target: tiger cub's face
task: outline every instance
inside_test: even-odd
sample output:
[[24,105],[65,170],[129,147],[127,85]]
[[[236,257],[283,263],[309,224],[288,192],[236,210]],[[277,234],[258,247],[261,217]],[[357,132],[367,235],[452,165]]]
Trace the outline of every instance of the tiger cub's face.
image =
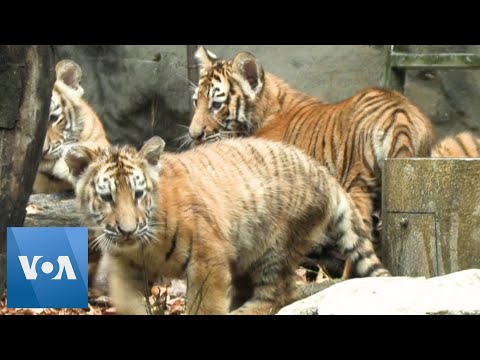
[[158,186],[160,166],[159,160],[165,144],[159,137],[154,137],[146,143],[140,151],[128,146],[92,151],[82,146],[74,146],[66,153],[66,162],[73,176],[77,179],[76,194],[81,206],[89,221],[103,227],[103,233],[93,242],[92,246],[96,246],[105,251],[115,251],[130,250],[144,244],[148,244],[155,240],[153,233],[154,228],[153,215],[156,193]]
[[198,86],[193,96],[193,102],[195,110],[189,129],[190,142],[197,144],[205,142],[211,142],[227,138],[251,135],[257,125],[257,120],[255,116],[255,103],[263,87],[264,73],[262,68],[257,62],[254,56],[248,53],[240,53],[232,61],[217,60],[215,55],[201,46],[195,54],[200,70],[200,77]]
[[56,81],[53,88],[50,106],[49,122],[42,151],[43,158],[47,160],[55,160],[60,158],[64,149],[61,145],[66,145],[75,141],[74,136],[75,124],[74,124],[76,112],[75,106],[77,106],[83,96],[84,90],[79,84],[82,76],[82,72],[80,66],[71,60],[63,60],[56,64]]

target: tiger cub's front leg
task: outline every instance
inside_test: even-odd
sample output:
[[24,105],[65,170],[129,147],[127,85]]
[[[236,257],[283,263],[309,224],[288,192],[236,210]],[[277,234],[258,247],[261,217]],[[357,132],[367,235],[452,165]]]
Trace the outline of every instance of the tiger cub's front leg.
[[140,315],[146,315],[147,311],[146,300],[143,292],[144,286],[144,280],[143,269],[133,265],[124,260],[106,254],[103,256],[109,256],[108,260],[110,265],[109,276],[109,290],[112,300],[119,314]]
[[186,314],[191,315],[199,315],[212,314],[219,315],[228,313],[231,302],[231,294],[230,294],[232,278],[228,261],[214,258],[210,261],[194,262],[188,267],[187,274],[187,287],[186,310]]

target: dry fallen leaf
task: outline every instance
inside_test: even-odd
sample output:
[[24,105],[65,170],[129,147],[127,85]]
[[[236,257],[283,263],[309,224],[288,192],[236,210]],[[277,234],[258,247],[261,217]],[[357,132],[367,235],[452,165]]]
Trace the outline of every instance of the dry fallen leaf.
[[[0,299],[0,315],[112,315],[117,314],[116,308],[112,306],[110,298],[101,292],[94,289],[89,289],[89,301],[88,308],[84,309],[66,309],[38,308],[10,309],[6,308],[6,293]],[[162,283],[162,286],[156,285],[151,288],[151,295],[149,299],[155,314],[178,315],[184,314],[185,310],[185,296],[172,296],[184,293],[184,283],[178,281],[173,287],[171,281]]]
[[170,300],[167,302],[168,308],[169,306],[168,313],[170,315],[180,315],[184,313],[185,311],[185,299],[183,298],[175,298]]
[[110,307],[112,308],[109,308],[103,311],[102,313],[104,314],[113,315],[111,314],[116,314],[116,308],[114,307]]
[[40,213],[44,210],[43,209],[34,204],[30,204],[26,207],[26,211],[27,215],[32,215]]

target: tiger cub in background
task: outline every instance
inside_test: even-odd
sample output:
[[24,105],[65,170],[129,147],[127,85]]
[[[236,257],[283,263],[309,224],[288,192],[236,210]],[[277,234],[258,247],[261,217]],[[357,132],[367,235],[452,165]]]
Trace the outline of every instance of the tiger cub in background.
[[436,158],[480,158],[480,139],[471,133],[469,132],[462,132],[462,133],[449,137],[443,139],[433,148],[431,157]]
[[80,66],[71,60],[63,60],[56,64],[56,81],[53,88],[50,107],[50,118],[42,151],[42,155],[32,193],[52,193],[73,190],[73,179],[70,175],[64,159],[66,151],[74,144],[80,144],[92,149],[96,147],[105,147],[109,145],[103,126],[98,117],[89,105],[82,98],[84,91],[80,84],[82,73]]
[[204,146],[179,154],[163,153],[164,141],[154,136],[138,151],[129,146],[94,151],[80,146],[73,147],[66,155],[66,162],[76,179],[76,195],[87,222],[103,227],[104,232],[95,242],[108,258],[110,296],[119,312],[127,314],[146,314],[146,306],[141,293],[145,283],[162,275],[171,278],[187,278],[187,314],[196,314],[271,314],[296,298],[295,272],[302,258],[315,246],[321,246],[327,232],[338,248],[350,260],[359,276],[388,276],[389,272],[383,267],[373,250],[369,233],[365,231],[358,213],[346,192],[319,162],[307,156],[295,147],[258,139],[232,139]]
[[367,229],[371,231],[372,210],[380,208],[381,176],[385,158],[415,157],[429,157],[434,139],[434,133],[431,121],[419,108],[398,92],[376,88],[368,88],[341,102],[329,104],[294,89],[271,73],[265,72],[256,58],[251,53],[241,52],[232,60],[218,60],[214,55],[201,46],[195,54],[200,68],[198,86],[193,97],[195,110],[189,129],[190,140],[196,144],[215,141],[226,138],[252,136],[293,144],[321,162],[349,193],[358,208]]

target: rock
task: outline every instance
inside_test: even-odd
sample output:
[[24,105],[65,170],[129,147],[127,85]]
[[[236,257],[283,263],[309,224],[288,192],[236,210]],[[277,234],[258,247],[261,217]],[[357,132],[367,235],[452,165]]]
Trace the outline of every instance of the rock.
[[423,277],[414,278],[408,277],[373,278],[352,279],[332,286],[325,290],[305,299],[292,304],[280,310],[279,315],[318,315],[337,314],[348,315],[355,314],[362,315],[366,314],[379,315],[389,314],[394,315],[418,315],[473,314],[480,315],[480,269],[471,269],[451,274],[427,279]]

